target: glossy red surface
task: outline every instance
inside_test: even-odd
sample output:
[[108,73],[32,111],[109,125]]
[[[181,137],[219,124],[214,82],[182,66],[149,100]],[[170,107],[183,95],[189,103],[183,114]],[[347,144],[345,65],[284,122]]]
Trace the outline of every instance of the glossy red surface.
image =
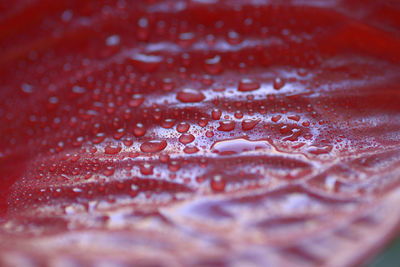
[[167,1],[83,1],[17,0],[0,6],[0,211],[0,265],[66,266],[106,265],[167,266],[349,266],[363,262],[380,249],[397,231],[400,218],[400,6],[397,1],[273,1],[217,0]]

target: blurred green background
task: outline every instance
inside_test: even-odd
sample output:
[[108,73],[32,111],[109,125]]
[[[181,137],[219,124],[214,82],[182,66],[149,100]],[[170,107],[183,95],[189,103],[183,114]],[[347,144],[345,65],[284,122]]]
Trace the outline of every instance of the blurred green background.
[[398,238],[393,241],[384,249],[382,253],[378,254],[378,256],[373,259],[367,264],[363,267],[400,267],[400,237],[396,237]]

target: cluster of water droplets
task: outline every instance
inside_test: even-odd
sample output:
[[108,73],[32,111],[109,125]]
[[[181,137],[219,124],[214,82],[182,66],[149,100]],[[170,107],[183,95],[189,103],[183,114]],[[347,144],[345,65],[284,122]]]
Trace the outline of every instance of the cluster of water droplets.
[[[306,96],[322,86],[315,81],[320,72],[314,69],[319,59],[305,52],[290,58],[291,49],[281,44],[298,44],[305,40],[308,33],[284,28],[280,25],[262,25],[264,19],[258,13],[252,18],[240,17],[240,24],[229,18],[207,25],[205,21],[194,26],[184,17],[175,21],[159,19],[144,12],[131,19],[134,35],[116,31],[90,32],[96,42],[89,42],[90,49],[75,55],[65,56],[61,49],[41,54],[32,52],[37,64],[26,72],[29,77],[42,77],[43,70],[50,69],[48,77],[36,84],[28,80],[18,85],[22,98],[43,104],[44,109],[27,107],[26,117],[19,123],[29,125],[26,133],[30,147],[36,147],[46,160],[37,163],[40,167],[33,171],[38,179],[58,187],[73,182],[82,184],[124,181],[134,177],[185,184],[188,190],[223,191],[232,174],[222,168],[233,168],[241,178],[233,184],[246,186],[253,176],[262,182],[276,176],[280,179],[296,176],[292,170],[278,170],[287,157],[300,155],[311,160],[329,158],[340,146],[343,136],[338,138],[331,121],[321,118],[320,109],[335,109],[330,103],[311,103]],[[276,154],[282,155],[271,173],[262,161],[242,162],[242,156],[270,157]],[[128,8],[122,4],[113,11],[104,11],[111,23]],[[60,17],[68,32],[71,19],[80,15],[67,10]],[[215,159],[229,156],[235,159],[226,158],[220,167]],[[221,144],[229,144],[226,149],[221,149]],[[58,76],[66,76],[65,80],[57,80]],[[58,59],[50,64],[49,59]]]

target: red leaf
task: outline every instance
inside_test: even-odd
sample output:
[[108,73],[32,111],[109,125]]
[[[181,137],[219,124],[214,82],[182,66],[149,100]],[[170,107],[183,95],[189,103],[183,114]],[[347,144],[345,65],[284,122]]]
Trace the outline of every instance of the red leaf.
[[394,5],[353,1],[276,1],[266,4],[242,0],[228,1],[135,1],[129,4],[122,1],[37,1],[17,0],[0,10],[0,79],[1,83],[0,98],[0,265],[90,264],[109,263],[113,265],[222,266],[348,266],[365,262],[396,234],[400,220],[400,76],[399,53],[400,31],[393,15],[399,12]]

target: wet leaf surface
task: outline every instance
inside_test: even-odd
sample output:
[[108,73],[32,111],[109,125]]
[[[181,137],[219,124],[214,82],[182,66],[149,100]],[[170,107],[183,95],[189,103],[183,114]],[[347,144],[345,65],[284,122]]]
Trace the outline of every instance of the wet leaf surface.
[[78,265],[97,264],[152,266],[350,266],[364,262],[385,245],[398,230],[400,208],[400,52],[399,5],[393,2],[384,3],[349,1],[195,1],[75,1],[17,0],[7,6],[0,4],[0,134],[0,265]]

